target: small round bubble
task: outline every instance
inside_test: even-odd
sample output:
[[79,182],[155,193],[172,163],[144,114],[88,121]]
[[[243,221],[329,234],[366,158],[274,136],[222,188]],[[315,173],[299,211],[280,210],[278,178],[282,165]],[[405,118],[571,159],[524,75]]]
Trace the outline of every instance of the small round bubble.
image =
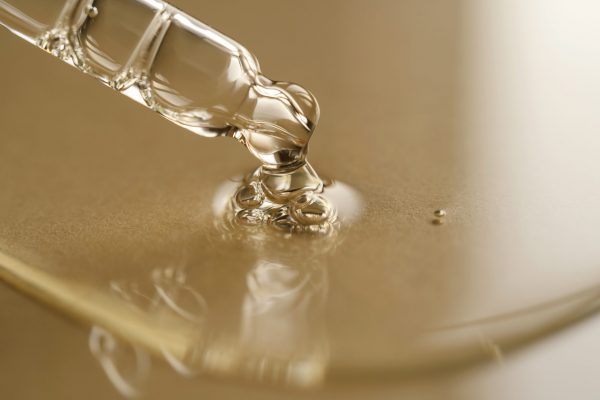
[[306,225],[317,225],[325,222],[331,217],[331,208],[328,202],[322,196],[312,193],[305,193],[293,200],[290,206],[290,213],[293,218],[301,224]]

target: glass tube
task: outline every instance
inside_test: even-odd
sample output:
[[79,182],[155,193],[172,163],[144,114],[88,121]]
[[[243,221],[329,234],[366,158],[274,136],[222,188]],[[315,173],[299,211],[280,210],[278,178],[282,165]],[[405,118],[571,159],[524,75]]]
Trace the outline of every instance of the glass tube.
[[37,46],[177,124],[197,134],[208,137],[231,136],[242,142],[266,169],[284,170],[304,165],[309,139],[319,118],[319,107],[313,95],[297,84],[273,81],[262,75],[256,58],[240,44],[171,5],[159,0],[31,0],[8,1],[0,0],[0,24],[21,38]]

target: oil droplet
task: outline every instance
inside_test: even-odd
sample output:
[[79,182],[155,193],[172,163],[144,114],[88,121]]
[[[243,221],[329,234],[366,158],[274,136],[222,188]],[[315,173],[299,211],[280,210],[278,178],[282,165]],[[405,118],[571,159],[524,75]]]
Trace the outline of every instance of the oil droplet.
[[257,225],[263,223],[265,219],[265,215],[262,210],[254,209],[244,209],[236,213],[236,217],[238,221],[245,225]]
[[257,173],[253,173],[242,179],[230,179],[219,186],[213,199],[212,208],[217,220],[217,225],[229,226],[242,225],[265,225],[266,229],[272,228],[281,232],[298,234],[302,233],[315,234],[329,237],[336,234],[341,226],[351,224],[359,218],[364,209],[364,205],[361,194],[344,183],[337,181],[320,192],[316,193],[310,191],[301,193],[290,201],[283,204],[275,203],[265,195],[263,202],[255,209],[242,208],[236,199],[236,195],[240,190],[241,185],[247,186],[251,182],[259,182]]
[[296,224],[289,215],[283,213],[279,213],[276,217],[271,220],[272,226],[279,230],[286,232],[292,232],[296,229]]
[[87,14],[90,18],[94,18],[98,16],[98,11],[97,7],[93,6],[88,6],[87,9]]
[[317,193],[322,191],[324,186],[322,181],[308,162],[306,162],[300,166],[292,169],[274,170],[262,167],[255,172],[256,177],[260,182],[266,196],[272,201],[276,203],[285,204],[303,192],[313,192]]
[[436,218],[431,221],[432,224],[435,225],[443,225],[445,222],[446,211],[443,209],[436,209],[433,214]]
[[438,218],[442,218],[446,216],[447,213],[446,212],[444,209],[438,209],[434,211],[434,216]]
[[305,193],[291,201],[290,212],[292,217],[301,224],[306,225],[317,225],[321,224],[329,219],[331,215],[331,209],[329,204],[323,197],[313,193]]
[[264,199],[264,195],[261,189],[259,184],[256,182],[250,182],[249,184],[241,187],[236,194],[235,199],[238,206],[244,209],[252,209],[257,207],[261,205]]

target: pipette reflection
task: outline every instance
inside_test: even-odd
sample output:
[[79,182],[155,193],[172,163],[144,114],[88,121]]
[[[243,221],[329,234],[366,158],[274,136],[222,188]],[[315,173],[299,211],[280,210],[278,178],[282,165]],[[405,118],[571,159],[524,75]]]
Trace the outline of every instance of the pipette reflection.
[[[160,349],[164,359],[179,376],[191,377],[204,373],[241,376],[247,379],[276,384],[307,386],[318,384],[324,377],[329,357],[329,349],[326,335],[324,310],[328,288],[327,269],[323,257],[335,245],[334,237],[320,238],[320,245],[310,246],[311,239],[298,237],[265,230],[264,226],[248,227],[236,226],[227,221],[217,223],[213,248],[216,254],[237,245],[254,249],[255,260],[241,271],[242,284],[237,310],[223,311],[217,304],[211,309],[211,302],[219,299],[204,296],[199,280],[189,279],[188,275],[203,268],[188,261],[153,271],[145,280],[136,282],[114,281],[110,283],[110,291],[128,306],[152,315],[157,320],[171,321],[177,317],[184,325],[192,327],[196,335],[195,346],[183,356]],[[94,327],[90,334],[90,349],[117,390],[125,396],[134,397],[141,393],[152,372],[150,354],[134,342],[121,340],[102,328]],[[226,281],[214,283],[222,286],[224,294],[236,286]]]
[[[164,348],[151,352],[160,355],[179,375],[191,377],[201,373],[241,376],[247,379],[276,384],[313,387],[323,381],[329,361],[329,345],[326,332],[325,308],[328,294],[328,258],[343,240],[341,224],[349,224],[360,215],[362,207],[360,194],[341,182],[328,182],[324,193],[337,211],[337,219],[315,229],[300,233],[285,229],[287,225],[278,223],[252,225],[236,216],[235,195],[243,181],[239,179],[225,182],[216,192],[213,202],[213,211],[216,217],[213,229],[201,238],[203,245],[198,247],[196,240],[182,247],[191,253],[200,247],[204,250],[196,257],[180,257],[180,262],[154,271],[139,282],[111,282],[111,291],[129,306],[149,314],[153,319],[171,324],[174,318],[178,321],[177,330],[188,328],[194,333],[193,345],[174,352]],[[129,364],[138,365],[139,374],[117,374],[112,371],[120,371],[116,352],[94,352],[108,376],[123,394],[131,393],[140,375],[152,372],[141,362]],[[136,377],[127,386],[121,385],[126,376]],[[136,344],[132,343],[130,353],[135,354]]]
[[[149,313],[159,320],[168,315],[168,322],[177,319],[189,326],[197,335],[195,342],[197,347],[201,344],[208,306],[202,295],[186,284],[186,276],[182,265],[153,270],[148,282],[111,281],[110,286],[111,293],[122,300],[126,306]],[[152,362],[148,351],[136,343],[119,339],[108,331],[95,325],[90,332],[89,345],[91,351],[114,386],[125,397],[137,397],[142,393],[151,371]],[[177,373],[186,376],[193,376],[196,372],[191,369],[167,348],[163,346],[160,350],[165,359]]]

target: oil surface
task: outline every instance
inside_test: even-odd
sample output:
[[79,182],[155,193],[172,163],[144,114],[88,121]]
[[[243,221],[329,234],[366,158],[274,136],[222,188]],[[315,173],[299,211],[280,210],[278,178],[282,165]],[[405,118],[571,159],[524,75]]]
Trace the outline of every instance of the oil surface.
[[[594,355],[598,324],[594,322],[587,341],[578,345],[571,328],[553,337],[548,334],[598,306],[600,195],[598,159],[600,116],[598,11],[564,2],[399,1],[307,0],[301,3],[272,0],[177,0],[178,5],[245,42],[280,77],[286,72],[318,90],[320,103],[327,112],[318,124],[328,135],[317,135],[311,143],[310,160],[325,180],[326,174],[353,183],[365,196],[365,217],[339,236],[278,235],[263,225],[246,225],[227,219],[235,229],[257,234],[231,235],[229,227],[216,226],[211,200],[220,184],[255,165],[232,140],[204,141],[87,79],[6,33],[0,36],[4,57],[0,66],[4,102],[0,112],[0,250],[32,267],[12,270],[30,294],[61,313],[57,313],[2,285],[2,385],[5,398],[65,398],[107,399],[118,396],[106,378],[111,362],[133,387],[149,360],[133,350],[140,347],[154,355],[143,391],[148,399],[258,398],[282,396],[258,385],[236,385],[240,374],[266,383],[283,370],[325,372],[324,388],[288,396],[300,398],[387,398],[397,387],[406,398],[503,399],[521,386],[524,397],[552,398],[563,377],[570,388],[565,398],[594,398],[598,360]],[[180,355],[183,345],[199,344],[208,363],[163,364],[159,344],[169,345],[170,355]],[[464,359],[504,363],[503,368],[473,365],[452,375],[429,373],[429,368],[458,369]],[[57,285],[52,293],[32,284],[42,275]],[[225,210],[241,182],[239,178],[220,199]],[[435,209],[446,209],[446,224],[431,225]],[[186,320],[202,340],[189,342]],[[207,365],[198,379],[189,379],[196,365]],[[511,355],[513,344],[536,342]],[[310,246],[312,239],[323,246],[324,255]],[[36,0],[13,0],[15,5],[40,3]],[[343,235],[335,253],[325,251]],[[122,344],[112,347],[106,331]],[[75,314],[81,326],[62,317]],[[230,379],[206,379],[215,372]],[[551,385],[531,385],[536,378]],[[7,275],[5,259],[0,274]]]

